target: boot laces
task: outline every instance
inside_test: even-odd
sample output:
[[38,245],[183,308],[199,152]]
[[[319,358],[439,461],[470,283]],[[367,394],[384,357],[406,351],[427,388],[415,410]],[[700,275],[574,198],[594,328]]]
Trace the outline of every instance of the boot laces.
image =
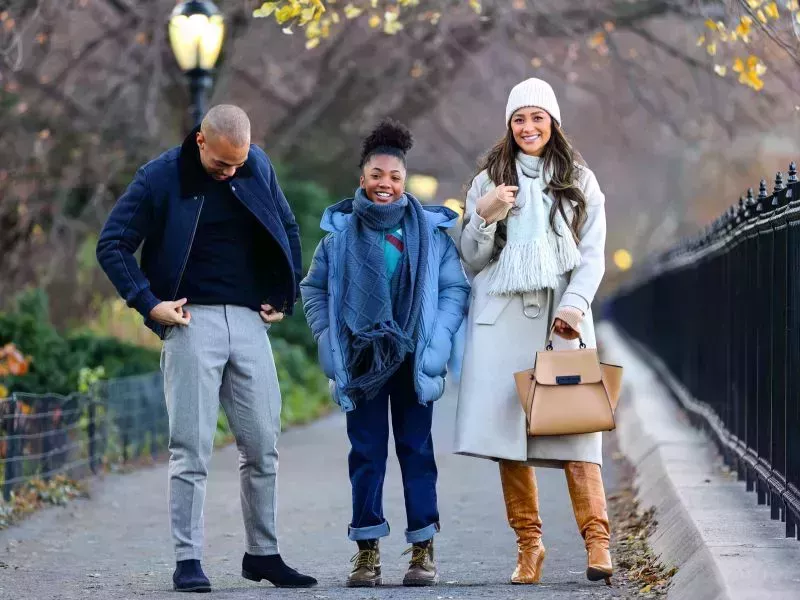
[[412,546],[402,553],[402,555],[406,555],[410,553],[412,556],[410,562],[410,566],[422,567],[426,567],[426,561],[428,554],[428,547]]
[[354,564],[354,570],[361,568],[373,569],[377,561],[378,554],[376,550],[372,549],[363,549],[351,558],[350,562]]

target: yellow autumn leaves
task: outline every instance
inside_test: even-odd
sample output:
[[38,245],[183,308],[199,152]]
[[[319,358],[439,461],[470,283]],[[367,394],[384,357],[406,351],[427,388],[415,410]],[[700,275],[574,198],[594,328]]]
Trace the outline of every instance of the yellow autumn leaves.
[[[295,24],[306,29],[306,35],[308,40],[316,39],[318,45],[320,37],[325,37],[329,36],[330,18],[322,19],[326,11],[326,7],[322,0],[288,0],[265,2],[259,8],[254,10],[253,16],[257,18],[264,18],[272,16],[278,24],[285,25],[283,32],[287,34],[293,34],[291,26]],[[315,35],[309,36],[309,30],[313,30]]]
[[[757,18],[764,24],[768,23],[769,19],[776,20],[780,17],[777,2],[773,1],[768,2],[765,0],[747,0],[747,4],[751,11],[755,13]],[[790,6],[791,2],[787,2],[787,7],[791,10]]]
[[[296,26],[304,31],[307,49],[313,49],[330,36],[335,26],[346,20],[364,18],[370,27],[390,35],[398,33],[411,18],[437,25],[442,16],[440,11],[421,9],[409,17],[411,9],[419,7],[421,0],[271,0],[263,2],[252,14],[256,17],[271,17],[283,27],[284,34],[292,34]],[[697,46],[703,46],[708,55],[718,58],[713,68],[718,77],[726,77],[731,72],[737,74],[740,83],[758,91],[764,88],[763,75],[768,71],[762,60],[751,52],[740,53],[736,47],[750,44],[756,28],[766,27],[788,14],[796,34],[800,37],[800,0],[780,0],[785,12],[775,0],[742,0],[743,13],[733,27],[720,21],[706,20],[705,25],[706,32],[697,39]],[[590,47],[602,55],[607,54],[606,33],[614,30],[611,22],[611,29],[597,31],[588,41]],[[460,0],[477,14],[482,11],[481,0]]]
[[[723,23],[707,20],[705,26],[711,32],[708,39],[705,34],[698,39],[698,45],[706,45],[706,52],[712,56],[717,56],[719,42],[732,44],[740,40],[745,44],[749,43],[753,21],[751,17],[746,15],[741,17],[736,29],[728,30]],[[757,91],[763,89],[764,83],[761,78],[766,72],[766,67],[757,56],[751,54],[745,59],[735,57],[731,66],[732,71],[739,74],[739,83],[746,85]],[[721,64],[714,64],[714,72],[721,77],[725,77],[729,69],[727,65]],[[747,0],[751,3],[756,0]]]
[[[733,29],[727,28],[724,23],[707,20],[705,26],[708,32],[697,39],[698,46],[705,46],[706,53],[715,57],[723,47],[733,48],[737,44],[750,45],[754,27],[763,28],[769,27],[782,18],[782,12],[778,2],[770,0],[745,0],[747,14],[742,15]],[[764,86],[763,75],[767,72],[767,68],[759,57],[751,53],[744,57],[733,49],[730,64],[720,62],[714,65],[714,72],[723,78],[731,71],[738,74],[738,82],[759,92]],[[786,0],[782,3],[796,35],[800,38],[800,2],[796,0]]]
[[280,25],[296,19],[301,27],[313,21],[319,20],[326,11],[325,6],[321,0],[290,0],[283,2],[264,2],[261,7],[255,10],[253,14],[254,17],[267,17],[274,14],[275,19]]
[[[364,16],[372,29],[381,29],[385,34],[394,35],[403,29],[402,12],[418,6],[421,0],[365,0],[345,3],[339,0],[274,0],[265,2],[252,13],[255,18],[273,17],[278,24],[284,25],[283,33],[292,34],[294,25],[304,29],[307,49],[311,49],[317,46],[330,35],[332,28],[343,20],[351,20]],[[418,17],[436,26],[441,17],[441,11],[426,11]],[[465,0],[471,9],[478,13],[482,10],[480,0]]]
[[[736,57],[732,66],[732,71],[739,74],[739,83],[746,85],[759,92],[764,87],[764,83],[761,77],[767,71],[766,67],[757,56],[751,55],[746,60]],[[724,65],[715,65],[714,68],[716,74],[722,77],[726,76],[728,71],[728,67]]]
[[[698,37],[697,46],[704,46],[707,53],[711,56],[716,57],[723,47],[733,48],[738,44],[750,44],[754,23],[754,17],[764,24],[779,19],[781,15],[777,2],[764,0],[745,0],[753,16],[746,14],[740,17],[735,27],[729,28],[721,21],[706,20],[705,25],[707,33]],[[758,56],[750,54],[746,57],[737,56],[734,48],[730,66],[721,62],[714,64],[714,72],[721,77],[727,76],[729,69],[739,75],[738,82],[759,92],[764,86],[763,75],[768,71],[766,67]],[[787,9],[792,10],[792,4],[797,4],[797,0],[789,0],[786,4]]]
[[764,84],[760,77],[765,73],[767,69],[756,56],[750,55],[745,62],[740,58],[736,58],[732,67],[734,72],[739,73],[739,82],[759,91],[763,88]]

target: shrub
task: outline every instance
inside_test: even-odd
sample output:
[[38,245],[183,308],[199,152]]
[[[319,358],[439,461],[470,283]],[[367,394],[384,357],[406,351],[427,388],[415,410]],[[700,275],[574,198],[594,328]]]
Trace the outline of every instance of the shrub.
[[[320,220],[326,208],[337,201],[326,189],[311,181],[293,176],[290,171],[278,165],[277,170],[280,184],[291,206],[300,229],[302,251],[304,262],[304,273],[309,267],[316,247],[325,234],[320,227]],[[274,339],[282,339],[293,345],[303,348],[311,362],[316,364],[316,346],[306,322],[301,303],[299,301],[295,307],[294,314],[272,330]]]
[[309,358],[303,348],[288,343],[280,338],[272,339],[272,345],[283,402],[281,419],[283,425],[304,423],[314,419],[328,411],[331,407],[328,380],[321,372],[315,360]]

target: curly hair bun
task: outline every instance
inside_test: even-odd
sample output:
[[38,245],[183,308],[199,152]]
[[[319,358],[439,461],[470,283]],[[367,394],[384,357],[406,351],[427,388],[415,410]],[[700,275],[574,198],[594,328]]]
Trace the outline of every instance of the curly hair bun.
[[371,156],[381,153],[385,153],[403,158],[412,147],[414,142],[413,137],[409,129],[404,125],[391,119],[385,119],[376,127],[364,141],[362,146],[361,165],[363,166]]

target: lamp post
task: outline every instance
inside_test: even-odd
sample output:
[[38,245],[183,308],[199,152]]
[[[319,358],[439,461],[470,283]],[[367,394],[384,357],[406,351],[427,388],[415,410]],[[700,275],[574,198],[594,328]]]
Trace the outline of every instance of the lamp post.
[[224,19],[216,5],[209,0],[187,0],[177,5],[172,12],[168,23],[169,41],[178,64],[188,78],[191,97],[191,106],[190,111],[193,127],[200,123],[205,113],[206,92],[211,88],[213,71],[220,55],[224,38]]

